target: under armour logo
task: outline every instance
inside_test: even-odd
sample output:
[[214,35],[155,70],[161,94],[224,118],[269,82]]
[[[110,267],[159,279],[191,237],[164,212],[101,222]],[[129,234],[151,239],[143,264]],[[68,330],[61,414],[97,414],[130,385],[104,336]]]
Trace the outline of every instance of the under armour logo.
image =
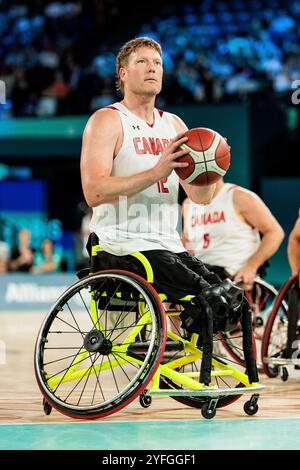
[[136,129],[140,130],[140,128],[137,124],[137,126],[132,125],[133,129],[136,130]]

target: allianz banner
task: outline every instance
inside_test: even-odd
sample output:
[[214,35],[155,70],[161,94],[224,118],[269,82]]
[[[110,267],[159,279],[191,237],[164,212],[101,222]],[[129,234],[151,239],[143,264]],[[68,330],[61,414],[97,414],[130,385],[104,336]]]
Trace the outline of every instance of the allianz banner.
[[44,313],[48,311],[58,298],[70,285],[75,283],[78,279],[75,274],[49,274],[37,275],[25,273],[23,274],[9,274],[0,276],[0,313],[4,311],[40,311]]

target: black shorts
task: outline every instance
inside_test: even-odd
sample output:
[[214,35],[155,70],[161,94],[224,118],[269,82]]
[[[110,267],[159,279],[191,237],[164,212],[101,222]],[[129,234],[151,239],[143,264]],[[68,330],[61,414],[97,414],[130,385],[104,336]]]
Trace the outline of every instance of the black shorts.
[[[157,292],[166,294],[170,301],[175,302],[186,295],[199,295],[203,289],[213,284],[221,281],[219,277],[208,269],[200,260],[192,256],[186,252],[179,253],[175,253],[165,250],[150,250],[141,253],[148,259],[152,267],[154,275],[154,281],[153,285]],[[99,252],[99,269],[122,269],[130,271],[145,277],[145,271],[141,263],[135,258],[129,255],[123,256],[118,256],[112,255],[106,252]]]
[[224,267],[219,266],[215,265],[212,265],[205,263],[205,265],[208,270],[213,272],[218,275],[221,280],[223,280],[231,277]]

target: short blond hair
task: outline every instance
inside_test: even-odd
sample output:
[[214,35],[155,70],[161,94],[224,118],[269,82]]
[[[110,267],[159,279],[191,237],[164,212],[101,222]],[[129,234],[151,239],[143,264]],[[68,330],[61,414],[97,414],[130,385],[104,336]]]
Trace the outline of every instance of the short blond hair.
[[119,76],[119,69],[127,65],[130,54],[140,47],[150,47],[157,51],[162,58],[162,50],[160,44],[154,40],[148,37],[140,37],[129,41],[124,44],[119,51],[116,58],[116,78],[117,76],[116,87],[123,95],[124,91],[124,86],[122,81]]

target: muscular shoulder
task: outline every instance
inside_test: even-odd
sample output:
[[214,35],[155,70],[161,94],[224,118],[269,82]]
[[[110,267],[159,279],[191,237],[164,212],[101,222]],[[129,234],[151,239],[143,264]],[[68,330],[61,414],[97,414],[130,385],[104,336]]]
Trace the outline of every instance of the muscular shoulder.
[[184,122],[176,115],[171,113],[169,113],[173,121],[175,128],[178,133],[188,130],[188,128]]
[[245,188],[238,186],[237,187],[232,189],[233,193],[233,200],[234,206],[238,209],[242,210],[246,207],[247,207],[256,202],[262,201],[261,200],[257,194]]
[[97,110],[89,119],[86,126],[85,130],[85,134],[94,133],[98,133],[105,134],[109,133],[111,135],[117,135],[121,132],[122,128],[120,118],[117,111],[113,109],[109,108],[102,108],[104,109]]
[[300,239],[300,213],[296,221],[292,231],[290,235],[292,237],[296,237],[294,238]]

